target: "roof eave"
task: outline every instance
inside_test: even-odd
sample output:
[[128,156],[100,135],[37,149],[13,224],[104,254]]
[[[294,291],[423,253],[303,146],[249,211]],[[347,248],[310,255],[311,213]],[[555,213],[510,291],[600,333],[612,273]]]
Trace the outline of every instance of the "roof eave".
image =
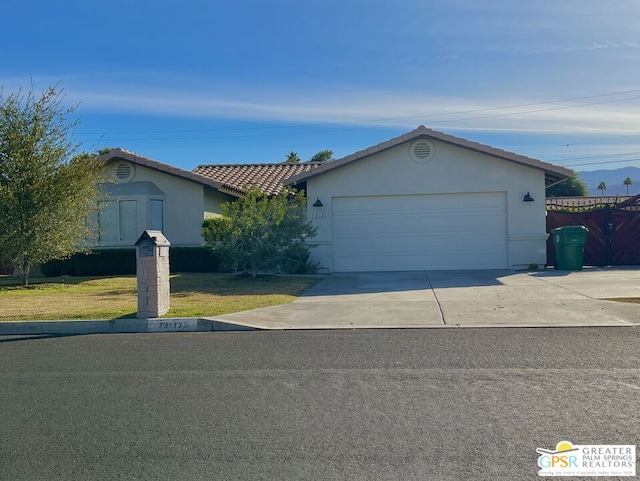
[[544,171],[545,175],[545,185],[570,177],[574,172],[569,169],[517,154],[463,139],[440,132],[429,129],[422,125],[415,130],[374,146],[359,151],[342,158],[330,162],[311,171],[294,176],[288,179],[285,185],[295,184],[302,181],[306,181],[311,178],[344,165],[390,149],[398,145],[421,138],[431,138],[435,140],[515,163],[531,168]]
[[221,183],[201,175],[166,164],[138,155],[120,148],[115,148],[100,156],[99,160],[106,162],[116,159],[120,159],[128,161],[138,165],[160,171],[167,174],[186,180],[191,181],[219,190],[224,186]]

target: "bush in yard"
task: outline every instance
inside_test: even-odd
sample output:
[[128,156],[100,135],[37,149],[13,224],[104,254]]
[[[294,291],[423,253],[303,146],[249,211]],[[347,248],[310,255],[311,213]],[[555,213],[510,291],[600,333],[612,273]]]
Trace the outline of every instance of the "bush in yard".
[[[47,262],[41,266],[42,273],[47,277],[56,277],[64,275],[81,276],[136,275],[136,254],[135,249],[105,249],[84,253],[77,253],[66,259]],[[208,247],[170,247],[170,267],[171,273],[180,272],[218,272],[221,258]]]
[[247,189],[245,196],[237,201],[222,204],[223,218],[206,219],[203,225],[203,235],[206,241],[221,257],[224,265],[256,277],[259,271],[270,268],[280,268],[289,271],[297,271],[303,268],[313,246],[305,241],[316,235],[316,229],[309,223],[302,223],[300,214],[305,205],[304,192],[287,189],[274,196],[268,196],[256,187]]
[[292,274],[303,274],[311,271],[315,271],[316,266],[308,263],[310,252],[309,246],[303,242],[296,242],[291,244],[288,248],[286,248],[281,259],[280,266],[282,272]]
[[72,275],[68,273],[72,271],[71,261],[70,257],[69,259],[57,260],[53,260],[45,263],[40,266],[41,272],[45,277],[58,277],[64,275]]
[[170,269],[171,273],[180,272],[200,272],[204,273],[219,272],[220,263],[220,256],[207,247],[170,247]]
[[55,277],[64,275],[77,276],[97,276],[120,275],[130,275],[136,273],[135,249],[106,249],[94,251],[87,253],[77,253],[66,259],[50,261],[40,266],[43,274],[48,277]]

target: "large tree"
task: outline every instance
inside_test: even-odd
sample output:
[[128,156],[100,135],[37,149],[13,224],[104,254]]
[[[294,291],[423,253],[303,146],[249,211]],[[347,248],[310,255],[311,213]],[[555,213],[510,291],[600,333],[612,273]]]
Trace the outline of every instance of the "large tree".
[[562,180],[546,188],[546,197],[582,196],[586,196],[588,193],[587,185],[584,181],[580,179],[577,173],[575,173],[570,177]]
[[331,150],[322,150],[315,154],[310,160],[310,162],[325,162],[331,160],[333,156],[333,151]]
[[82,249],[82,240],[91,238],[92,228],[88,220],[96,208],[98,184],[103,168],[94,154],[79,153],[80,144],[72,138],[79,120],[72,118],[75,107],[67,108],[63,106],[64,92],[55,86],[46,89],[37,96],[32,87],[26,94],[22,90],[7,95],[0,89],[0,255],[15,267],[25,285],[29,283],[30,272],[35,266],[53,259],[62,258]]
[[630,194],[629,193],[629,186],[631,186],[633,182],[631,178],[628,176],[624,179],[623,183],[626,187],[626,195]]

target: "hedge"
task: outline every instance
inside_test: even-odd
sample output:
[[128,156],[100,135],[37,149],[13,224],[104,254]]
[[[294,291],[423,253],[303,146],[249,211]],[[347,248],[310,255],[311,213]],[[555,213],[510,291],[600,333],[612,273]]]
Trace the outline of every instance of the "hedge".
[[219,255],[214,252],[210,247],[170,247],[170,268],[171,272],[219,272],[221,260]]
[[[42,265],[41,270],[46,277],[58,277],[63,275],[80,276],[136,275],[136,258],[135,249],[106,249],[93,251],[87,254],[83,253],[77,253],[67,259],[51,261]],[[170,247],[170,269],[172,273],[179,272],[218,272],[220,264],[220,258],[208,247]]]

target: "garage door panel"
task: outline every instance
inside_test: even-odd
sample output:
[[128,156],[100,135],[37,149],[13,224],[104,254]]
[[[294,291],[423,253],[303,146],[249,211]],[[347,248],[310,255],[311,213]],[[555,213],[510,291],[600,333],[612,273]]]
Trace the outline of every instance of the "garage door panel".
[[[446,254],[448,250],[454,249],[459,253],[464,253],[493,251],[495,248],[485,249],[484,245],[493,241],[494,233],[476,234],[474,240],[477,246],[469,246],[469,238],[463,233],[459,233],[455,236],[438,233],[430,234],[427,240],[424,233],[420,234],[406,234],[402,240],[402,252],[414,255],[425,255],[432,251],[437,255]],[[357,256],[366,254],[391,255],[399,255],[398,249],[397,236],[379,235],[374,238],[350,236],[337,238],[334,244],[334,248],[339,255],[352,255]]]
[[[372,212],[414,212],[424,210],[432,212],[439,210],[447,212],[459,211],[460,207],[471,209],[505,209],[504,193],[480,193],[476,194],[452,194],[377,196],[351,197],[340,197],[336,198],[339,202],[332,207],[335,214],[362,214],[363,203],[367,204]],[[469,197],[473,197],[473,203],[469,203]]]
[[427,269],[464,269],[503,268],[507,266],[506,193],[448,194],[413,196],[343,197],[333,198],[334,270],[340,271],[404,270]]
[[494,266],[503,262],[502,256],[494,253],[487,253],[483,254],[479,253],[479,256],[474,256],[461,258],[460,256],[451,254],[447,255],[434,255],[421,257],[419,263],[413,254],[405,254],[390,256],[376,256],[373,260],[369,257],[347,257],[342,259],[338,258],[336,259],[343,268],[341,272],[376,271],[429,270],[474,269],[488,269],[487,264]]
[[[334,231],[348,235],[352,232],[360,234],[381,234],[385,232],[396,233],[421,233],[456,232],[465,233],[472,229],[476,231],[488,231],[493,232],[497,229],[504,229],[503,217],[497,218],[496,212],[473,211],[469,213],[467,218],[461,218],[454,212],[443,214],[436,214],[425,212],[420,212],[410,216],[405,213],[378,215],[334,215]],[[458,224],[452,222],[452,217],[460,219]]]

